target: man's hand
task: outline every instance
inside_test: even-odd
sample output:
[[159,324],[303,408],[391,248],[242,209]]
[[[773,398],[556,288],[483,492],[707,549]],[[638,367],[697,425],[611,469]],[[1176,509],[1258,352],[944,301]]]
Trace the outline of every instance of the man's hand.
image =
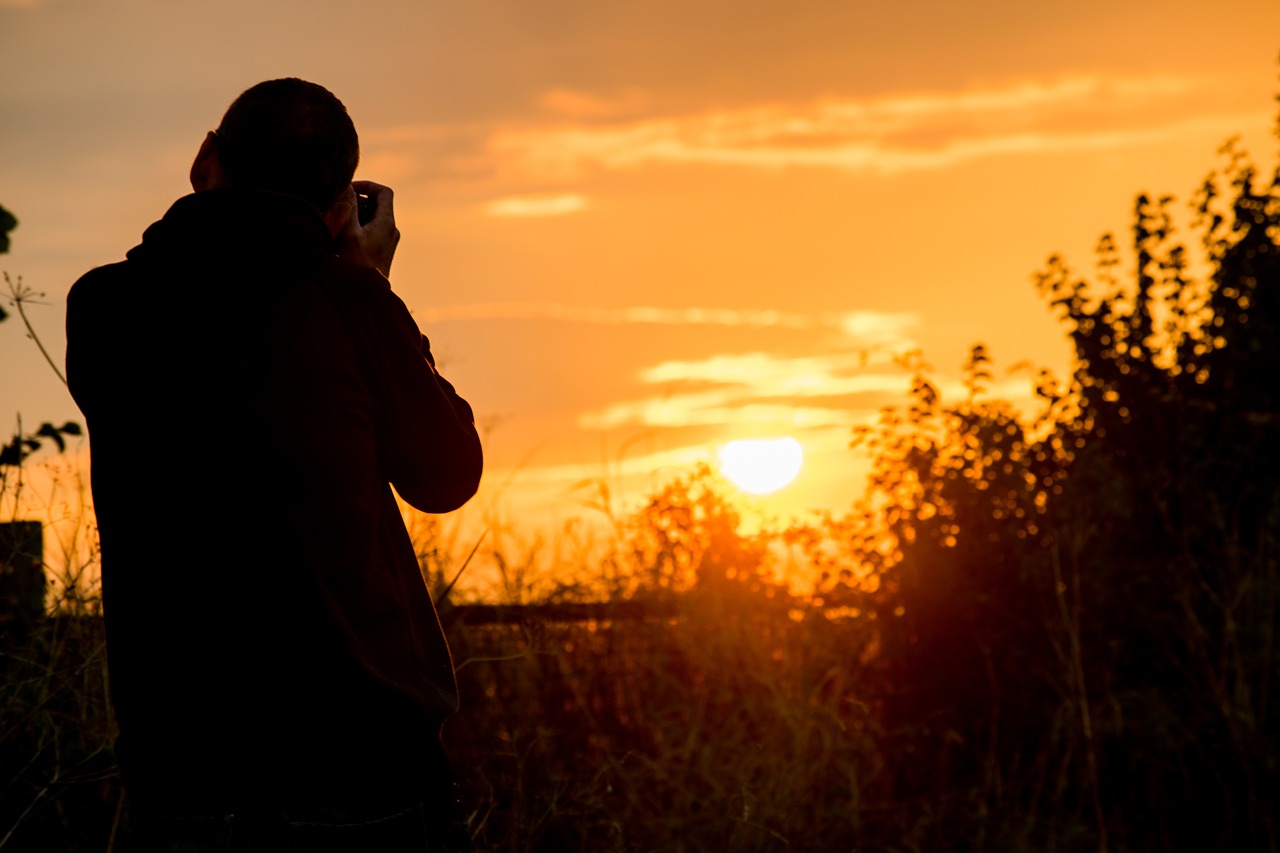
[[[391,264],[401,234],[395,224],[392,205],[393,191],[388,187],[368,181],[355,181],[337,204],[346,204],[350,215],[339,235],[339,257],[376,269],[388,278]],[[359,220],[356,193],[367,195],[375,205],[373,219],[362,225]]]

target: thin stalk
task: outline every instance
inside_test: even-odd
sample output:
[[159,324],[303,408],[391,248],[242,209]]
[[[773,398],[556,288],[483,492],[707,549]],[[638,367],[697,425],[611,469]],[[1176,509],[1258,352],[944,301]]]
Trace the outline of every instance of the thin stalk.
[[47,362],[64,386],[68,383],[62,371],[47,351],[28,318],[25,312],[24,304],[27,294],[19,289],[21,284],[20,276],[16,285],[7,271],[3,275],[13,303],[27,330],[28,335],[34,342]]

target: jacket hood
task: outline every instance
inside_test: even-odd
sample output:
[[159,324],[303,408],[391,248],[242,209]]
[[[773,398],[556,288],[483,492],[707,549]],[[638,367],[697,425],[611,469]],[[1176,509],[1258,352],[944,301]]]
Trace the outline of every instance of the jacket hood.
[[218,188],[191,194],[177,200],[162,219],[147,228],[141,243],[126,254],[130,261],[149,263],[180,259],[184,262],[218,266],[225,264],[268,263],[281,258],[312,254],[333,254],[333,241],[321,214],[305,200],[282,194],[242,188]]

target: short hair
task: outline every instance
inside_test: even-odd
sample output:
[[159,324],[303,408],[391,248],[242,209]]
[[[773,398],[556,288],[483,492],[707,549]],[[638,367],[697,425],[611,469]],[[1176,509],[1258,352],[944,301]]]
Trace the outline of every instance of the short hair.
[[343,103],[324,87],[294,77],[265,81],[246,90],[230,105],[217,130],[218,156],[229,184],[277,192],[302,197],[323,211],[332,206],[352,180],[359,158],[358,135]]

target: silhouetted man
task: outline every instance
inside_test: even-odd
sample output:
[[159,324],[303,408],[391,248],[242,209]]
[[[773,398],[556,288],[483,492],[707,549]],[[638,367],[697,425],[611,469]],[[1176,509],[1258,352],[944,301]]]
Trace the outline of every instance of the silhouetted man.
[[[457,707],[457,692],[448,649],[392,491],[424,512],[452,511],[474,495],[481,473],[481,451],[470,407],[437,372],[425,339],[386,280],[398,239],[390,188],[352,180],[358,157],[357,135],[342,103],[321,86],[289,78],[257,84],[240,96],[200,147],[189,176],[195,193],[179,199],[122,262],[92,270],[76,283],[68,298],[68,380],[89,427],[112,695],[121,735],[117,746],[137,830],[155,850],[447,850],[452,778],[437,737],[442,720]],[[357,193],[371,197],[372,218],[357,215]]]

